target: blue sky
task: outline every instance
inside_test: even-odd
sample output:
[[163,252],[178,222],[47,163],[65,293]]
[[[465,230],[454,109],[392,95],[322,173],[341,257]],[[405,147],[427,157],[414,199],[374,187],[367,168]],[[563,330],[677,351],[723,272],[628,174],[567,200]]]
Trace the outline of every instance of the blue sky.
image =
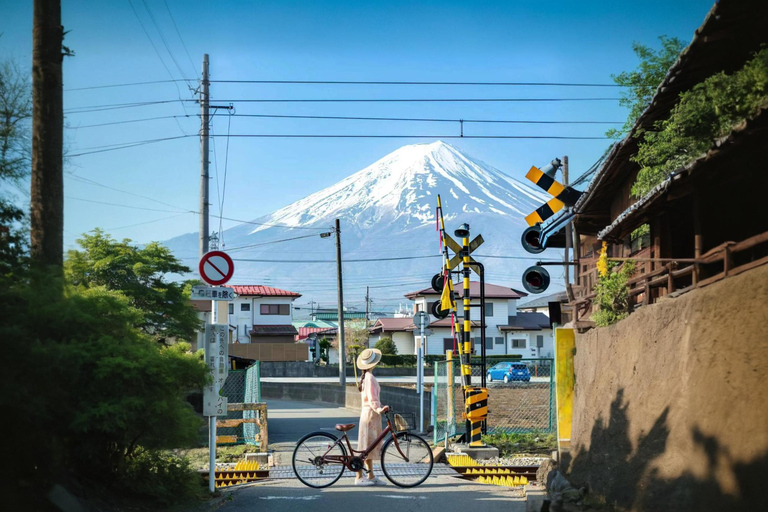
[[[709,0],[624,2],[414,1],[296,2],[285,1],[63,0],[63,25],[68,32],[65,42],[77,55],[64,61],[65,110],[69,110],[65,140],[70,156],[106,145],[186,135],[194,136],[130,148],[67,158],[66,178],[65,245],[70,249],[79,235],[98,226],[143,243],[197,230],[198,216],[181,211],[198,209],[199,156],[197,107],[191,93],[185,82],[71,91],[92,86],[198,77],[203,53],[210,53],[212,80],[338,80],[610,83],[610,75],[636,67],[632,41],[656,45],[658,35],[677,36],[687,43],[713,3]],[[224,216],[251,220],[340,180],[403,145],[428,140],[412,139],[255,139],[230,139]],[[236,114],[265,114],[447,118],[624,121],[627,112],[614,101],[544,103],[265,103],[236,103]],[[528,98],[619,97],[616,88],[438,86],[266,85],[212,83],[212,104],[231,99],[385,98]],[[569,155],[574,176],[588,168],[605,150],[607,140],[464,140],[446,141],[520,180],[531,164],[544,164],[556,156]],[[458,135],[457,124],[274,119],[214,117],[213,134],[225,135],[230,121],[232,134],[341,134]],[[23,66],[31,61],[32,2],[7,2],[0,25],[0,58],[17,58]],[[602,136],[608,125],[466,125],[465,134]],[[222,185],[227,141],[217,137],[213,157],[211,199],[217,205],[216,168]],[[84,106],[176,100],[140,107],[81,113],[70,112]],[[89,125],[168,116],[182,117],[95,127]],[[171,57],[145,6],[148,6],[176,62]],[[125,192],[121,192],[83,182],[82,177]],[[138,20],[136,12],[153,40],[157,53]],[[126,192],[158,199],[171,207]]]

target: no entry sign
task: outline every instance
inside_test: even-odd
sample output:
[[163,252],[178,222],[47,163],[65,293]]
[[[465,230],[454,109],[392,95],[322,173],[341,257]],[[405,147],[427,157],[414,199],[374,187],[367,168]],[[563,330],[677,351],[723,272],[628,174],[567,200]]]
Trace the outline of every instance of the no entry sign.
[[222,285],[230,280],[234,272],[234,264],[229,255],[221,251],[212,251],[207,253],[201,258],[199,266],[199,272],[202,279],[209,284],[215,286]]

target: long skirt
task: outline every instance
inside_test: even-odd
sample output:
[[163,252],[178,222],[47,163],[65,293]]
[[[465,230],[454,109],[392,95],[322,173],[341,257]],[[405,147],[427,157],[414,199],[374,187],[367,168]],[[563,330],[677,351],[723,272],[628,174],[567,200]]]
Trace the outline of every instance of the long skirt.
[[[378,437],[382,431],[382,419],[381,415],[368,406],[363,406],[359,423],[358,442],[358,452],[367,449]],[[369,460],[377,461],[381,455],[381,445],[384,443],[379,443],[368,456]]]

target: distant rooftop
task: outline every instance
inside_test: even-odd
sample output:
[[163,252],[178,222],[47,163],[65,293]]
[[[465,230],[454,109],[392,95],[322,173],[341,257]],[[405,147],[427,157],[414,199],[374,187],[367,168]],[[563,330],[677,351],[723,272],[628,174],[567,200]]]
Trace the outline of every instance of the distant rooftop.
[[[527,293],[503,286],[493,284],[485,283],[485,298],[497,298],[518,299],[528,295]],[[430,287],[418,291],[406,294],[405,297],[412,300],[419,296],[434,295],[438,296],[442,294]],[[470,294],[471,298],[480,298],[480,283],[476,281],[470,281]],[[454,292],[460,296],[463,294],[463,283],[454,286]]]
[[262,285],[225,285],[228,287],[233,289],[238,295],[249,296],[259,296],[263,297],[272,296],[280,296],[297,298],[302,296],[299,293]]
[[563,291],[548,295],[537,297],[522,303],[518,303],[517,308],[519,309],[540,308],[547,307],[549,302],[568,302],[567,292]]

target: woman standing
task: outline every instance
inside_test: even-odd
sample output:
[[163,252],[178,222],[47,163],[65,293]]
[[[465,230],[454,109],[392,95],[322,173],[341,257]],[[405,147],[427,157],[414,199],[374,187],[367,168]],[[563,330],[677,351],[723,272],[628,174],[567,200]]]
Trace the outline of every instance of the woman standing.
[[[379,349],[364,349],[357,359],[357,367],[362,370],[358,388],[361,393],[362,405],[358,436],[358,451],[364,450],[370,446],[382,432],[382,419],[381,414],[389,410],[389,406],[382,406],[379,399],[380,387],[376,379],[371,372],[374,367],[380,362],[382,354]],[[381,457],[381,443],[379,443],[364,461],[368,472],[368,477],[363,479],[363,471],[358,471],[355,484],[363,486],[378,485],[384,485],[384,482],[375,477],[373,471],[373,461]]]

